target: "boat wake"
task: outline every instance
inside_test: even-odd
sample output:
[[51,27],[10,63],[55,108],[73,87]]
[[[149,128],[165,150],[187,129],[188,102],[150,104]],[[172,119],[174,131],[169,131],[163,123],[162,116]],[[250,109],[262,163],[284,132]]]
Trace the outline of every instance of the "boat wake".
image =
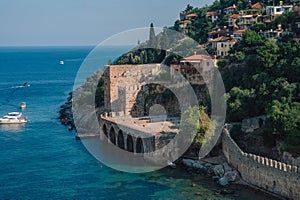
[[10,103],[12,98],[13,98],[14,95],[17,90],[16,89],[28,87],[30,86],[27,82],[25,83],[24,84],[19,86],[15,86],[4,88],[0,88],[0,91],[6,90],[10,91],[8,90],[11,90],[8,94],[6,98],[5,98],[3,102],[0,102],[0,106],[5,105],[7,105],[18,108],[19,107],[15,105]]
[[15,86],[11,87],[11,89],[22,88],[27,87],[25,86]]

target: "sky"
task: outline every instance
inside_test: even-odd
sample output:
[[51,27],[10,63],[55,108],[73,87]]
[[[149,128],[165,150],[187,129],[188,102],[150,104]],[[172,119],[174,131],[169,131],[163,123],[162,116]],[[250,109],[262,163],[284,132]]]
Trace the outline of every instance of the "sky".
[[96,45],[115,34],[137,28],[148,27],[152,21],[156,27],[172,26],[179,17],[179,12],[185,9],[188,3],[195,7],[200,7],[206,4],[210,5],[214,1],[210,0],[146,0],[0,0],[0,46],[71,46]]

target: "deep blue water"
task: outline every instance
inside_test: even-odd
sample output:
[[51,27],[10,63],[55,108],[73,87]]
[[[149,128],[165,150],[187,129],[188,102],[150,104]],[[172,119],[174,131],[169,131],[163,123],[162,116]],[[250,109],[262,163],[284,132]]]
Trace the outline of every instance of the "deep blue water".
[[[75,132],[69,132],[66,127],[62,126],[57,118],[60,105],[64,104],[73,86],[76,73],[83,60],[91,50],[91,47],[0,47],[0,115],[4,115],[8,112],[19,111],[18,104],[24,100],[27,104],[26,115],[31,121],[24,126],[0,126],[0,199],[109,199],[204,199],[208,198],[217,199],[264,199],[268,197],[261,194],[256,194],[253,190],[243,189],[234,196],[221,196],[215,194],[216,186],[209,178],[191,175],[180,169],[174,170],[164,169],[157,172],[142,174],[129,174],[116,171],[107,167],[92,157],[80,142],[74,139]],[[113,59],[127,48],[120,48],[112,47],[103,49],[100,60],[95,63],[94,68],[101,68],[109,59]],[[29,82],[32,86],[25,88],[16,88],[25,82]],[[59,60],[64,60],[66,65],[59,65]],[[92,74],[92,71],[86,71],[86,75]],[[197,187],[191,187],[192,183],[196,183]],[[201,196],[195,195],[199,191]]]

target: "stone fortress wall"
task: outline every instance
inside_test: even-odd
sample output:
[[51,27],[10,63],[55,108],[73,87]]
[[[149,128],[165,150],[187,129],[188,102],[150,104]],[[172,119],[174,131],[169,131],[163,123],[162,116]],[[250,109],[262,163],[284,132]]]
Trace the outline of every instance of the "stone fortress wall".
[[288,165],[284,163],[256,155],[250,154],[243,152],[231,137],[226,128],[224,131],[222,138],[222,146],[223,152],[227,160],[227,162],[237,169],[240,172],[242,179],[248,183],[256,186],[267,191],[286,197],[294,199],[300,199],[300,167]]
[[136,100],[137,95],[143,84],[143,81],[146,81],[146,76],[148,81],[154,76],[159,74],[161,69],[159,64],[144,64],[142,65],[111,65],[105,66],[104,72],[105,96],[104,103],[106,109],[115,112],[125,112],[125,115],[130,115],[130,112]]

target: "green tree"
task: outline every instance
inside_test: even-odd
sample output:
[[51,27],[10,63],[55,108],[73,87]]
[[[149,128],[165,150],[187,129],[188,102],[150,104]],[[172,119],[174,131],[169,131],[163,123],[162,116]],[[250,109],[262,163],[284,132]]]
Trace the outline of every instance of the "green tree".
[[261,63],[264,67],[269,68],[275,65],[277,61],[279,50],[279,48],[274,39],[267,39],[263,46],[258,47],[256,53],[257,51],[258,58]]
[[267,28],[266,24],[261,22],[259,22],[254,24],[250,27],[251,29],[252,30],[256,32],[258,32],[266,30]]
[[196,146],[198,150],[200,149],[203,143],[210,139],[209,137],[206,138],[208,131],[212,131],[214,129],[215,125],[215,124],[209,117],[206,113],[206,108],[202,106],[198,107],[199,106],[194,106],[196,107],[191,107],[186,110],[183,114],[182,119],[186,119],[182,122],[180,129],[180,134],[189,134],[196,133],[195,137],[193,138],[189,138],[193,140],[193,144]]

